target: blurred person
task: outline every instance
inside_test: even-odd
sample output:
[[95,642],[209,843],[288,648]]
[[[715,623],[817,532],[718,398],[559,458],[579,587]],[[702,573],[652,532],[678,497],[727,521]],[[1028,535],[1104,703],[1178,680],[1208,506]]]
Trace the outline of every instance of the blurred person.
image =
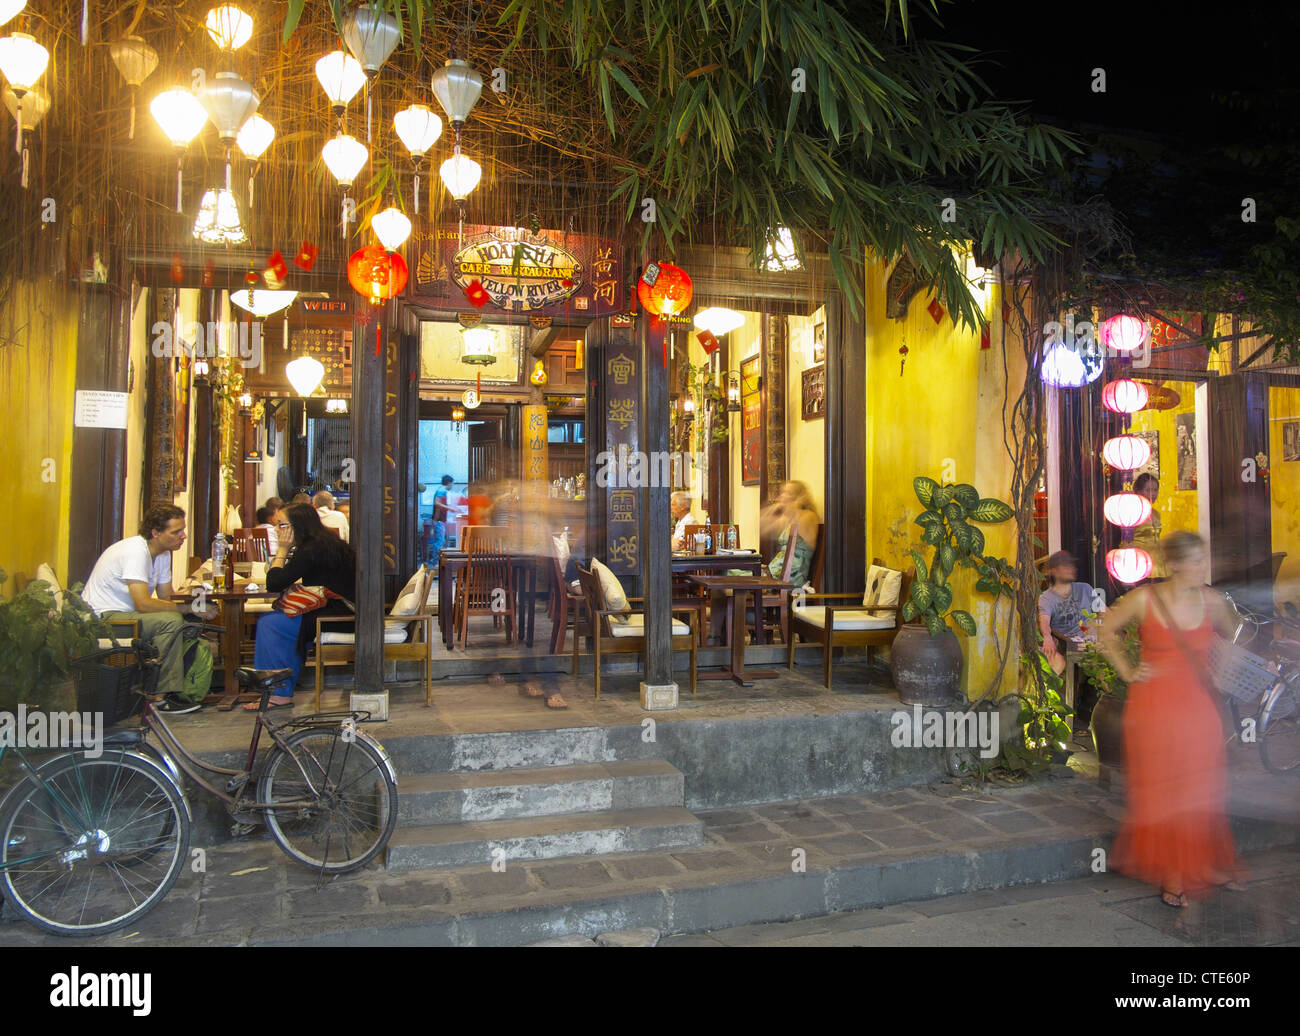
[[350,530],[348,518],[335,509],[335,499],[332,494],[323,490],[316,493],[311,499],[311,505],[316,508],[322,525],[326,528],[332,530],[345,542],[350,542]]
[[[1077,581],[1077,561],[1070,552],[1062,550],[1050,555],[1046,565],[1049,584],[1038,598],[1038,619],[1043,651],[1056,674],[1064,673],[1066,660],[1057,643],[1056,635],[1073,642],[1085,639],[1083,612],[1093,608],[1094,588],[1088,583]],[[1091,681],[1082,678],[1075,682],[1078,688],[1074,719],[1076,728],[1086,727],[1100,693]]]
[[1144,550],[1151,556],[1153,562],[1152,579],[1163,579],[1167,577],[1161,545],[1162,532],[1161,519],[1155,505],[1159,492],[1159,481],[1152,473],[1147,472],[1138,476],[1133,485],[1133,492],[1145,497],[1152,503],[1151,517],[1144,523],[1134,529],[1132,544]]
[[311,504],[311,496],[304,492],[296,492],[292,498],[291,504]]
[[467,500],[468,512],[467,525],[471,526],[491,524],[493,502],[487,488],[480,483],[471,483],[467,490],[468,502]]
[[[278,531],[274,521],[275,513],[283,507],[282,501],[274,508],[269,500],[266,505],[257,509],[256,514],[257,523],[253,528],[266,529],[269,543],[269,553],[274,555],[278,547]],[[272,501],[278,499],[273,497]]]
[[681,490],[672,493],[670,499],[670,514],[675,524],[672,536],[671,545],[672,550],[686,550],[691,548],[686,542],[685,529],[687,525],[697,525],[701,523],[693,513],[691,507],[692,500],[689,493]]
[[432,516],[433,524],[433,534],[430,546],[430,565],[436,569],[439,555],[446,541],[446,526],[450,512],[449,499],[450,488],[454,483],[454,478],[448,474],[441,477],[440,486],[434,491]]
[[764,537],[780,530],[778,554],[769,562],[768,571],[773,578],[780,579],[784,565],[790,524],[796,524],[798,537],[793,565],[790,574],[790,582],[797,588],[805,586],[810,578],[812,558],[815,550],[820,520],[814,507],[811,495],[805,483],[791,480],[783,483],[776,501],[760,513],[760,528]]

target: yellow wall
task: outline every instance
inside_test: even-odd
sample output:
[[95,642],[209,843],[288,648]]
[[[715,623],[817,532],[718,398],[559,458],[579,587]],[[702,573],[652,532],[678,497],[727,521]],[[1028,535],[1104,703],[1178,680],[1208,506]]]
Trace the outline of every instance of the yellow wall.
[[1300,387],[1269,386],[1269,482],[1272,530],[1272,552],[1287,552],[1275,585],[1275,604],[1289,600],[1300,606],[1300,460],[1287,462],[1283,458],[1283,426],[1290,422],[1300,422]]
[[825,308],[821,307],[810,317],[792,316],[788,318],[789,333],[788,338],[786,400],[787,456],[787,478],[802,481],[808,486],[817,514],[825,521],[824,491],[825,487],[825,418],[804,421],[802,417],[802,372],[815,365],[812,360],[814,326],[825,322]]
[[0,466],[0,496],[6,507],[0,544],[0,565],[9,575],[2,591],[9,596],[32,578],[39,563],[49,562],[62,582],[67,580],[71,462],[78,314],[78,293],[46,283],[18,282],[9,289],[5,307],[0,310],[0,400],[4,401],[5,463]]
[[[759,514],[761,506],[759,485],[742,486],[741,438],[741,413],[731,413],[729,425],[729,456],[731,520],[738,524],[740,546],[757,550],[759,546]],[[742,361],[761,352],[761,317],[758,313],[745,312],[746,323],[728,335],[729,361],[731,369],[739,372]]]
[[1143,410],[1133,415],[1130,427],[1133,431],[1155,430],[1159,432],[1159,451],[1160,489],[1154,508],[1159,513],[1163,536],[1175,531],[1198,533],[1198,495],[1195,489],[1178,490],[1177,415],[1195,413],[1195,383],[1188,381],[1168,381],[1163,384],[1180,396],[1180,402],[1176,407],[1166,410]]
[[132,317],[129,357],[134,379],[128,402],[128,427],[126,440],[123,521],[122,536],[136,534],[142,512],[142,502],[148,385],[153,359],[151,352],[152,335],[148,318],[150,306],[150,288],[140,288],[135,296]]

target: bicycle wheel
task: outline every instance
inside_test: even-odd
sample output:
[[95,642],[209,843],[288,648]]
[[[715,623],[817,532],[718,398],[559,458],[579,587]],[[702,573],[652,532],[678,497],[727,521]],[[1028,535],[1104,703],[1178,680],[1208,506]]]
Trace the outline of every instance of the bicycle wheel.
[[1266,706],[1260,717],[1258,734],[1263,765],[1272,773],[1282,775],[1300,770],[1300,709],[1297,702],[1297,689],[1289,685]]
[[379,750],[360,733],[346,740],[341,729],[333,727],[313,727],[289,735],[287,741],[293,756],[278,747],[272,754],[259,781],[259,803],[287,805],[266,810],[267,824],[276,842],[289,857],[309,867],[329,873],[341,873],[361,868],[386,846],[397,820],[397,789]]
[[190,818],[179,791],[167,773],[145,759],[131,755],[106,755],[95,759],[76,752],[46,764],[10,797],[12,805],[0,825],[0,887],[13,908],[33,925],[52,934],[71,936],[108,934],[141,918],[167,895],[183,868],[190,840]]

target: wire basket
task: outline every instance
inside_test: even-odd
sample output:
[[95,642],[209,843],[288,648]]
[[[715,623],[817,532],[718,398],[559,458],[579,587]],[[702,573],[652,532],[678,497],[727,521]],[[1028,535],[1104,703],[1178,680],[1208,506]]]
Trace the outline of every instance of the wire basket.
[[1210,652],[1209,673],[1215,685],[1224,693],[1239,701],[1246,702],[1258,701],[1278,680],[1278,672],[1266,659],[1228,641],[1216,638]]
[[[77,665],[77,706],[79,712],[102,713],[105,728],[120,723],[141,710],[145,699],[142,695],[151,693],[157,681],[157,666],[138,666],[134,652],[127,650],[123,654]],[[152,686],[143,686],[143,680]]]

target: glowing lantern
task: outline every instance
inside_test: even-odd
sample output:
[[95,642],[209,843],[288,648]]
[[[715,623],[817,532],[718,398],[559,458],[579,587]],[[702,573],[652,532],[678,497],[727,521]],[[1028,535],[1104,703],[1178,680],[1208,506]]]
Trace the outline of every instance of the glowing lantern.
[[1129,414],[1142,410],[1146,406],[1149,394],[1146,386],[1139,382],[1129,379],[1119,379],[1106,384],[1102,391],[1102,402],[1106,409],[1116,413]]
[[309,355],[304,355],[286,364],[285,371],[289,381],[300,396],[310,396],[320,384],[324,376],[325,370],[322,364],[317,360]]
[[461,202],[475,189],[481,178],[482,170],[479,164],[461,153],[459,144],[455,144],[453,155],[442,163],[439,172],[440,177],[455,201]]
[[372,305],[377,305],[398,295],[405,288],[409,275],[408,266],[400,254],[387,252],[382,246],[372,244],[353,253],[348,262],[348,279],[353,288],[368,299]]
[[391,54],[400,40],[401,32],[396,17],[364,4],[346,14],[342,31],[347,47],[369,75],[377,72]]
[[711,332],[715,336],[720,337],[738,328],[744,324],[744,318],[740,313],[725,307],[710,307],[697,313],[694,319],[695,327]]
[[255,23],[251,17],[234,4],[225,4],[207,11],[205,26],[211,39],[222,50],[237,50],[250,40]]
[[498,337],[495,329],[483,327],[462,328],[462,349],[461,362],[472,365],[494,365],[498,360]]
[[351,136],[340,133],[325,144],[322,149],[322,158],[332,174],[343,188],[350,187],[368,159],[369,153],[366,146]]
[[131,106],[128,138],[134,140],[136,102],[136,88],[150,76],[157,66],[159,58],[155,50],[137,36],[131,36],[109,43],[110,57],[131,89]]
[[333,112],[337,115],[341,115],[349,102],[366,82],[366,75],[361,65],[354,57],[340,50],[330,53],[320,58],[315,65],[316,75],[330,102]]
[[411,221],[397,208],[391,206],[371,218],[371,226],[381,243],[390,251],[397,251],[408,238],[412,228]]
[[1106,556],[1106,566],[1109,573],[1119,582],[1131,585],[1148,578],[1153,570],[1153,562],[1151,557],[1144,549],[1132,547],[1124,547],[1109,551]]
[[652,264],[638,281],[637,289],[639,302],[648,312],[664,318],[682,312],[689,307],[693,297],[693,284],[688,274],[681,268],[672,264]]
[[1138,469],[1145,465],[1150,457],[1150,446],[1144,439],[1129,434],[1108,439],[1102,447],[1103,458],[1111,468],[1122,471],[1129,471]]
[[1095,380],[1101,375],[1104,367],[1104,358],[1097,354],[1081,354],[1063,344],[1058,344],[1051,347],[1045,355],[1041,370],[1041,377],[1045,383],[1059,387],[1068,388],[1080,387]]
[[1100,335],[1102,344],[1114,351],[1124,353],[1133,351],[1140,347],[1147,336],[1146,324],[1139,318],[1124,314],[1119,314],[1108,319],[1101,324]]
[[533,370],[530,376],[530,382],[534,385],[540,387],[547,384],[548,377],[543,360],[537,359]]
[[26,0],[0,0],[0,25],[3,25],[23,10],[26,5]]
[[1141,525],[1151,517],[1152,505],[1146,496],[1132,492],[1124,492],[1108,497],[1104,503],[1103,510],[1106,520],[1121,528],[1134,528]]
[[236,144],[246,157],[255,161],[268,149],[275,136],[274,126],[262,116],[254,114],[244,122],[236,137]]
[[412,159],[419,160],[441,136],[443,126],[441,118],[426,105],[414,104],[394,115],[394,127]]

